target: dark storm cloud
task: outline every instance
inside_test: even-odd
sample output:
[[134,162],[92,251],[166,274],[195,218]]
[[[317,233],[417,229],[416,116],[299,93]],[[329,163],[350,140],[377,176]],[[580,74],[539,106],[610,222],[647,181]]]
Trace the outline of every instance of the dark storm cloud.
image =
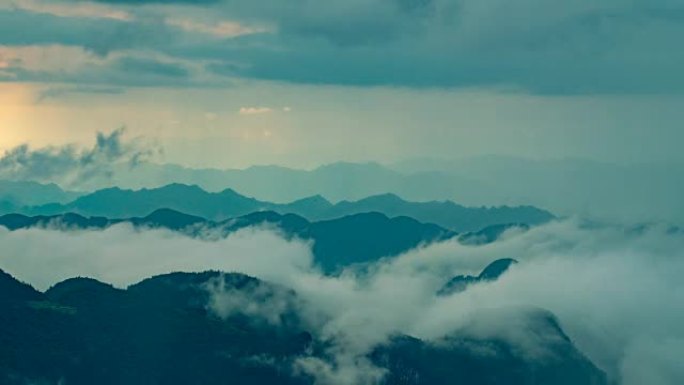
[[[274,3],[265,1],[175,1],[166,7],[158,1],[111,1],[109,5],[123,7],[134,16],[129,20],[100,20],[40,14],[17,10],[0,11],[0,44],[11,45],[51,44],[76,45],[99,54],[125,49],[132,49],[197,61],[211,73],[238,77],[299,83],[368,86],[384,85],[414,87],[501,87],[545,94],[630,93],[670,93],[684,91],[684,77],[679,70],[684,64],[684,52],[678,48],[678,37],[684,33],[684,6],[668,0],[634,3],[621,0],[608,1],[599,6],[586,0],[556,5],[536,0],[529,0],[513,4],[499,0],[449,0],[295,1]],[[238,37],[222,37],[165,24],[166,17],[197,17],[198,22],[206,22],[207,13],[212,21],[229,20],[240,23],[271,26],[266,31]],[[161,74],[170,69],[158,68]]]
[[[224,81],[214,81],[210,84],[204,84],[198,80],[192,78],[192,72],[183,64],[143,57],[129,56],[123,56],[109,60],[84,64],[78,71],[52,71],[44,69],[25,69],[19,60],[4,70],[5,76],[0,72],[0,81],[12,81],[19,80],[35,82],[54,83],[80,84],[76,87],[52,87],[51,90],[74,90],[78,93],[122,93],[121,87],[156,87],[199,86],[203,87],[224,86],[228,84]],[[52,96],[54,91],[46,91],[48,93],[39,95],[38,100]],[[102,92],[106,91],[117,90],[114,92]]]
[[19,9],[9,10],[0,10],[0,45],[12,46],[45,45],[57,44],[71,46],[78,46],[99,55],[105,55],[114,50],[137,48],[153,49],[157,46],[161,46],[174,39],[174,30],[166,28],[163,24],[149,20],[142,22],[134,22],[123,20],[96,18],[62,17],[46,13],[37,13]]
[[145,59],[130,57],[123,57],[115,63],[115,67],[126,72],[133,72],[141,74],[147,74],[155,76],[178,78],[183,78],[189,75],[188,69],[180,65],[172,63],[166,63],[151,59]]
[[96,2],[113,4],[120,5],[132,5],[155,4],[177,4],[200,5],[213,4],[221,2],[221,0],[96,0]]

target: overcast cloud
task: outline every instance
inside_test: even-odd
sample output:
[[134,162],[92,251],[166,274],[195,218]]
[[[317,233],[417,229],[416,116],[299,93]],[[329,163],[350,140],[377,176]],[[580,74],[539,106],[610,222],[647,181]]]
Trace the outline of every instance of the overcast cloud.
[[[503,87],[544,94],[631,93],[680,93],[684,88],[684,77],[675,70],[684,64],[684,55],[678,48],[678,38],[684,31],[684,10],[680,3],[668,0],[644,1],[611,0],[600,4],[588,1],[563,2],[559,4],[536,0],[512,3],[498,0],[398,0],[349,1],[333,0],[318,2],[217,1],[132,2],[107,1],[105,10],[86,12],[58,12],[73,2],[16,0],[0,9],[0,45],[16,47],[52,44],[77,47],[101,56],[122,51],[142,55],[170,58],[209,67],[207,72],[229,77],[274,80],[296,83],[356,85],[389,85],[413,87]],[[15,62],[4,70],[12,80],[31,80],[62,75],[58,67],[46,75],[25,70],[23,62]],[[102,73],[103,82],[113,85],[137,85],[141,80],[109,77]],[[64,80],[76,83],[89,80],[75,76]],[[177,85],[195,84],[175,77]],[[93,3],[81,2],[75,7],[86,7]],[[200,77],[204,70],[186,75]]]

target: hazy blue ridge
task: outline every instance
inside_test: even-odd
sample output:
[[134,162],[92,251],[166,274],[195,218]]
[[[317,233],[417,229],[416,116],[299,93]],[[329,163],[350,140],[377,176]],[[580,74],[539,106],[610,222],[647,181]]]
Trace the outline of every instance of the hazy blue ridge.
[[547,211],[530,206],[468,207],[449,201],[409,202],[394,194],[383,194],[365,198],[357,201],[343,201],[333,204],[321,196],[316,195],[282,204],[264,201],[245,196],[231,189],[225,189],[219,192],[208,192],[197,186],[174,183],[159,188],[135,190],[122,189],[116,187],[99,190],[79,197],[68,203],[57,202],[35,206],[10,206],[3,208],[0,204],[0,212],[9,213],[22,213],[28,215],[53,215],[65,213],[76,213],[86,216],[99,216],[113,218],[143,217],[158,209],[167,208],[217,221],[248,214],[257,211],[269,210],[285,214],[289,213],[296,214],[311,220],[333,219],[354,214],[370,212],[380,212],[390,217],[407,216],[423,222],[433,223],[457,232],[467,232],[480,230],[491,225],[517,223],[528,225],[542,224],[555,217]]

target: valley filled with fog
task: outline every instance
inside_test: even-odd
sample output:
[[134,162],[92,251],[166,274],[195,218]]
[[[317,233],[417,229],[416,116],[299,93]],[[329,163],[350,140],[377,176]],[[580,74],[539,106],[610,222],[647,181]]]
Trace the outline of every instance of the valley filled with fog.
[[[301,356],[295,361],[320,383],[371,383],[382,377],[383,370],[367,358],[372,351],[399,333],[437,344],[450,335],[487,339],[500,339],[513,346],[519,356],[535,362],[558,359],[547,345],[558,336],[541,334],[528,314],[547,310],[581,352],[608,375],[609,380],[621,384],[674,384],[683,374],[676,360],[684,348],[684,315],[678,307],[684,293],[681,281],[684,235],[680,230],[659,226],[635,229],[587,224],[574,220],[555,221],[527,230],[512,228],[490,243],[474,244],[453,239],[427,244],[367,263],[347,266],[335,275],[326,274],[316,265],[309,240],[288,237],[275,223],[243,228],[231,234],[210,236],[217,229],[204,229],[202,238],[160,227],[139,228],[123,222],[102,230],[66,228],[55,222],[46,226],[0,231],[3,252],[0,269],[42,291],[71,277],[90,277],[123,289],[150,277],[177,272],[201,272],[210,270],[245,274],[295,292],[297,303],[290,304],[278,295],[254,301],[252,292],[226,289],[208,284],[206,308],[225,317],[236,312],[277,324],[292,305],[315,336],[326,343],[327,358]],[[494,280],[474,283],[446,296],[437,293],[454,275],[478,275],[490,262],[509,257],[519,261]]]

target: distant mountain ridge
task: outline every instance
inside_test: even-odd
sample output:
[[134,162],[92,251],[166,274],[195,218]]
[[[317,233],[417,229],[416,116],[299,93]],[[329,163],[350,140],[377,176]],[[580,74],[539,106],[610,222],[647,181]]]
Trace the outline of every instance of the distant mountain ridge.
[[17,212],[29,215],[53,215],[67,213],[76,213],[86,216],[96,216],[115,218],[143,217],[158,209],[167,208],[217,221],[248,214],[257,211],[272,211],[284,214],[296,214],[311,220],[324,220],[368,212],[379,212],[391,217],[408,216],[423,222],[433,223],[457,232],[472,232],[496,224],[518,223],[528,225],[538,225],[552,220],[554,216],[549,212],[530,206],[510,207],[472,208],[459,205],[450,201],[432,202],[409,202],[394,194],[382,194],[355,201],[342,201],[336,204],[332,204],[320,195],[310,197],[283,204],[267,202],[244,196],[231,189],[227,189],[216,193],[208,192],[197,186],[175,183],[154,189],[128,190],[117,188],[110,188],[96,191],[79,197],[71,202],[64,204],[54,203],[45,205],[17,208],[5,212]]
[[[495,186],[483,183],[472,178],[450,176],[446,180],[444,173],[426,172],[410,174],[395,171],[378,163],[370,162],[365,163],[337,162],[320,166],[311,170],[296,169],[272,165],[257,165],[242,169],[189,168],[175,164],[140,163],[135,168],[125,167],[116,170],[111,179],[101,180],[94,179],[84,188],[90,190],[111,186],[113,181],[119,186],[135,189],[157,187],[172,183],[195,184],[206,190],[217,192],[229,187],[259,199],[276,202],[292,201],[300,198],[319,194],[333,201],[361,199],[370,196],[391,192],[413,200],[455,199],[461,201],[481,195],[483,191],[488,191],[488,196],[495,195],[504,199],[505,194],[498,194]],[[506,202],[502,199],[495,199],[488,202]]]
[[[410,201],[452,200],[468,206],[487,206],[505,204],[510,206],[531,205],[565,216],[578,215],[589,219],[614,222],[638,223],[659,221],[680,225],[684,224],[684,180],[683,164],[669,164],[650,163],[638,164],[615,164],[586,159],[561,158],[555,159],[530,159],[507,156],[482,156],[449,160],[431,159],[411,159],[392,164],[339,162],[320,166],[309,170],[270,165],[254,166],[242,169],[191,168],[175,164],[138,163],[133,169],[127,165],[115,166],[112,175],[97,175],[79,183],[78,190],[91,191],[115,185],[125,189],[156,188],[172,183],[195,184],[208,191],[218,192],[230,187],[243,194],[262,200],[281,203],[294,201],[303,197],[320,195],[334,202],[345,200],[354,201],[385,193],[394,193]],[[10,207],[7,200],[3,201],[0,185],[0,211]],[[14,207],[49,203],[44,202],[15,204]]]
[[342,201],[329,208],[323,215],[327,217],[370,211],[378,211],[390,216],[408,216],[418,220],[437,224],[459,232],[466,232],[479,230],[497,224],[519,223],[529,225],[539,225],[555,218],[551,213],[531,206],[510,207],[506,206],[492,207],[466,207],[450,201],[410,202],[406,201],[394,194],[389,193],[370,197],[354,202]]
[[82,194],[70,191],[65,191],[55,184],[45,184],[28,181],[16,181],[0,180],[0,210],[6,210],[19,208],[25,206],[41,205],[51,203],[67,203],[75,199]]

